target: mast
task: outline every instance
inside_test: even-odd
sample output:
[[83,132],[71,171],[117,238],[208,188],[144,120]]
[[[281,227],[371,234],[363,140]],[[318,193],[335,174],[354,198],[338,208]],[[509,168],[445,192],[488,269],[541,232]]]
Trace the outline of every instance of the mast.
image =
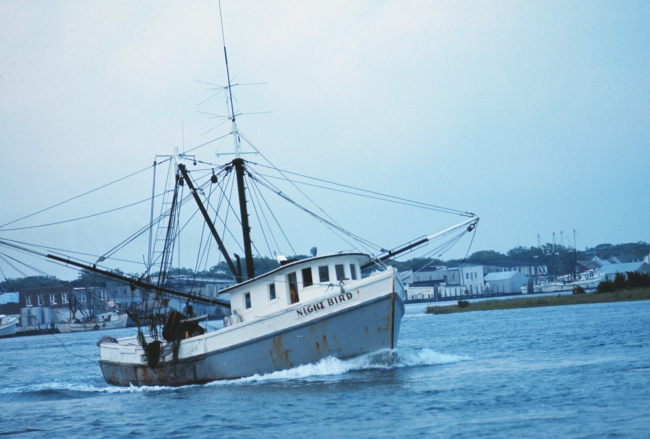
[[232,161],[235,168],[238,188],[239,199],[243,236],[247,274],[248,279],[251,279],[255,277],[255,273],[253,259],[250,235],[250,229],[248,217],[244,178],[245,169],[244,160],[238,157]]
[[244,161],[241,157],[241,143],[235,115],[232,94],[232,87],[229,69],[225,40],[225,36],[220,1],[219,7],[224,53],[228,85],[228,94],[230,101],[230,105],[228,109],[232,123],[232,132],[234,143],[234,152],[236,157],[232,162],[236,172],[243,237],[247,275],[248,279],[254,278],[255,274],[251,244],[250,231],[246,201],[244,178],[245,168]]

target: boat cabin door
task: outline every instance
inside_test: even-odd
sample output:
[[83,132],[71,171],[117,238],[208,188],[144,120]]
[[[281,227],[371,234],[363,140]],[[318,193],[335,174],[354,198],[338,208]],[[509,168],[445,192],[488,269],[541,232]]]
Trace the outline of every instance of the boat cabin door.
[[291,304],[295,304],[295,303],[299,302],[298,287],[297,277],[295,272],[287,275],[289,289]]

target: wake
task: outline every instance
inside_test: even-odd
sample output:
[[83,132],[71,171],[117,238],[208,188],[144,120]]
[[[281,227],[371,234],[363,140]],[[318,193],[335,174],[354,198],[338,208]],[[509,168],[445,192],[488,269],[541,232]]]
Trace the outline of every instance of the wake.
[[439,353],[429,349],[419,349],[399,348],[395,350],[386,349],[346,360],[341,360],[334,357],[327,357],[315,363],[298,366],[294,368],[271,373],[232,380],[215,381],[202,385],[190,385],[174,387],[166,386],[138,386],[120,387],[107,385],[103,386],[97,386],[81,383],[58,382],[37,384],[20,387],[0,389],[0,394],[28,394],[53,397],[60,396],[73,396],[73,394],[112,394],[131,393],[166,392],[198,387],[245,385],[250,383],[291,381],[333,376],[342,376],[350,372],[369,370],[385,370],[414,367],[442,365],[471,360],[467,357]]

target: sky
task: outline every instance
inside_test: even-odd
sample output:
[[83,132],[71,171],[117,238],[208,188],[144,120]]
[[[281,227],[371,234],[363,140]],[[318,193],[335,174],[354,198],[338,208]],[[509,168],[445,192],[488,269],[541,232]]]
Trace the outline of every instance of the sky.
[[[650,211],[650,2],[548,1],[544,2],[414,1],[222,1],[223,21],[232,82],[265,84],[233,88],[236,111],[256,114],[237,118],[239,129],[264,155],[245,156],[258,164],[268,159],[278,168],[383,193],[477,214],[481,219],[470,250],[506,250],[550,241],[554,232],[573,244],[574,229],[578,249],[603,243],[650,241],[648,218]],[[19,230],[7,229],[45,224],[95,213],[143,200],[151,195],[151,169],[102,191],[10,225],[14,220],[151,166],[156,154],[170,154],[175,147],[188,150],[229,133],[228,123],[220,127],[207,113],[225,115],[226,107],[222,94],[209,100],[212,87],[198,81],[224,85],[226,80],[218,2],[120,1],[2,1],[0,5],[0,158],[2,169],[0,238],[101,255],[148,220],[149,204],[63,225]],[[345,228],[387,249],[462,221],[455,216],[357,199],[312,188],[323,209]],[[351,248],[287,206],[277,208],[279,219],[288,221],[295,252],[305,254],[315,245],[322,254]],[[233,143],[227,138],[196,150],[198,159],[212,163],[226,162]],[[458,258],[467,253],[471,238],[467,236],[443,257]],[[121,257],[141,262],[145,244]],[[48,264],[43,267],[62,277],[75,276]],[[184,252],[180,265],[193,266],[189,252]],[[259,235],[253,241],[265,248]]]

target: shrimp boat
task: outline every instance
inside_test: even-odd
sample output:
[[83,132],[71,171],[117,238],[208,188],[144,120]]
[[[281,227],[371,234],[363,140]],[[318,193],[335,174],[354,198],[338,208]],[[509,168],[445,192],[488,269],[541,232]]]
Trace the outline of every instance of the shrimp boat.
[[[143,348],[135,337],[100,344],[102,373],[108,383],[116,385],[177,385],[203,383],[215,380],[236,378],[268,373],[318,361],[329,356],[347,358],[385,348],[394,349],[397,343],[401,319],[404,313],[403,289],[393,268],[362,279],[357,277],[360,267],[371,261],[367,255],[356,253],[343,253],[293,262],[221,292],[230,294],[232,315],[225,318],[225,327],[218,331],[192,336],[198,327],[194,319],[180,320],[177,328],[168,330],[181,334],[181,338],[156,345],[153,339],[147,341],[147,347],[155,346],[156,356],[152,358],[151,349]],[[328,284],[337,274],[348,281]],[[313,283],[315,276],[319,276],[321,282]]]
[[[224,41],[224,53],[228,85],[223,87],[234,146],[233,159],[220,165],[210,164],[212,172],[189,171],[186,163],[197,164],[197,157],[175,151],[153,166],[155,180],[156,166],[169,161],[168,181],[161,215],[154,219],[153,196],[149,232],[147,272],[136,276],[110,270],[100,264],[113,254],[109,252],[92,263],[64,255],[46,252],[2,239],[0,245],[31,253],[63,265],[91,272],[129,285],[132,291],[139,290],[160,307],[145,313],[150,319],[150,334],[146,335],[137,313],[124,309],[138,325],[138,336],[117,339],[106,335],[98,341],[101,371],[107,383],[119,386],[179,386],[269,373],[315,362],[330,356],[343,359],[397,347],[404,307],[404,289],[395,269],[383,262],[437,241],[436,253],[449,248],[464,234],[474,230],[480,218],[471,213],[447,209],[438,211],[463,216],[463,221],[442,231],[387,250],[379,246],[372,247],[374,252],[361,251],[355,246],[350,250],[320,256],[314,247],[310,257],[289,259],[276,255],[275,266],[263,272],[256,270],[251,233],[253,222],[249,220],[249,204],[255,206],[256,217],[267,203],[259,200],[262,187],[278,196],[349,242],[361,242],[360,248],[368,249],[371,243],[346,230],[333,220],[307,208],[276,187],[267,176],[258,171],[258,164],[243,159],[242,139],[258,153],[257,148],[238,130],[232,92],[228,63]],[[234,278],[236,284],[220,291],[205,289],[183,290],[175,287],[169,275],[178,237],[185,227],[179,220],[181,209],[185,204],[195,204],[210,244],[216,243],[223,266]],[[192,304],[217,305],[231,310],[223,320],[223,328],[210,331],[206,315],[194,316]],[[244,255],[244,269],[238,255],[227,250],[224,236],[234,236],[226,226],[227,212],[236,217],[236,225],[241,228],[241,245]],[[272,221],[265,216],[258,229],[270,233]],[[156,236],[163,236],[162,250],[155,256]],[[171,300],[186,300],[186,306],[173,308]],[[226,195],[236,187],[234,208]],[[162,227],[163,233],[152,232],[154,225]],[[213,193],[219,194],[219,202],[210,201]],[[286,177],[287,172],[270,166]],[[203,243],[199,255],[207,248]],[[389,201],[405,199],[392,197]]]

